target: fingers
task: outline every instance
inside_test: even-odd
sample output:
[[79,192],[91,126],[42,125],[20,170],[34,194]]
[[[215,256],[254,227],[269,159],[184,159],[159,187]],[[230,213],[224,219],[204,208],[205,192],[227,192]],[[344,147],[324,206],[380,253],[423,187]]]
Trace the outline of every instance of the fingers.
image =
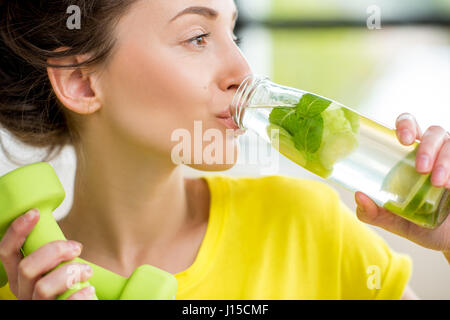
[[[17,298],[22,299],[53,299],[62,294],[75,283],[87,281],[92,274],[92,269],[90,266],[74,262],[58,266],[63,262],[72,260],[80,254],[82,249],[82,245],[75,241],[53,241],[42,246],[24,258],[21,250],[26,238],[39,220],[39,211],[35,209],[29,211],[25,214],[15,219],[6,231],[0,243],[0,258],[7,274],[10,289]],[[96,296],[90,293],[89,289],[84,288],[81,293],[76,293],[72,295],[72,299],[91,299]]]
[[[67,263],[53,271],[36,282],[32,296],[32,300],[52,300],[57,298],[57,296],[63,293],[77,283],[87,281],[92,276],[93,270],[89,265],[74,262],[72,263]],[[89,291],[82,293],[85,294],[90,293]]]
[[358,215],[362,213],[365,214],[361,217],[367,220],[373,221],[377,218],[378,214],[378,206],[367,196],[361,192],[356,192],[355,195],[355,201],[358,205],[357,210]]
[[400,142],[405,145],[411,145],[417,139],[421,140],[417,151],[416,160],[416,168],[419,173],[426,174],[432,171],[431,182],[435,187],[445,187],[450,189],[450,139],[449,135],[442,127],[436,126],[432,126],[426,130],[422,136],[421,130],[415,118],[410,113],[402,113],[396,120],[396,133]]
[[431,181],[434,186],[439,187],[445,187],[450,190],[450,138],[447,137],[446,141],[443,144],[439,152],[438,153],[436,161],[434,167],[432,171]]
[[0,243],[0,258],[7,274],[10,288],[14,294],[18,294],[17,288],[18,266],[23,257],[23,256],[20,250],[27,236],[35,226],[39,219],[39,211],[37,210],[31,210],[14,220],[7,230]]
[[95,288],[92,286],[88,286],[76,292],[67,298],[67,300],[95,300],[94,298],[95,292]]
[[81,244],[74,241],[67,241],[63,240],[61,241],[54,241],[44,245],[20,261],[18,268],[18,280],[19,296],[26,299],[31,299],[37,281],[45,274],[57,266],[62,262],[71,260],[78,256],[81,252]]
[[423,246],[426,246],[432,249],[437,249],[430,246],[432,245],[428,243],[427,239],[431,239],[431,234],[432,230],[426,229],[419,226],[378,206],[366,195],[360,192],[355,192],[355,199],[358,205],[357,212],[357,217],[363,222],[380,227],[390,232],[415,242]]
[[442,127],[436,126],[430,126],[422,136],[422,140],[418,148],[416,158],[416,168],[419,173],[429,173],[432,169],[438,154],[444,143],[448,139],[446,131]]
[[421,139],[422,135],[421,130],[415,118],[411,114],[407,113],[402,113],[396,120],[396,133],[399,140],[402,144],[406,145],[410,145],[414,143],[416,139]]

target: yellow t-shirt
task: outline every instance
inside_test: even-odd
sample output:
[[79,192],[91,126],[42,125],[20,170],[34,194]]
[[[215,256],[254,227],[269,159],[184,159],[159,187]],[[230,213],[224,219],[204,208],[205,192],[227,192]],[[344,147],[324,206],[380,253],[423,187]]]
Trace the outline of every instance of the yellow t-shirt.
[[[177,299],[400,299],[411,274],[412,264],[409,256],[397,253],[390,249],[384,240],[371,229],[357,219],[353,213],[343,204],[335,190],[325,183],[311,180],[281,176],[251,177],[236,178],[223,175],[204,176],[211,191],[211,202],[209,222],[205,236],[194,263],[186,270],[175,275],[179,284]],[[6,285],[0,292],[0,299],[15,298]]]

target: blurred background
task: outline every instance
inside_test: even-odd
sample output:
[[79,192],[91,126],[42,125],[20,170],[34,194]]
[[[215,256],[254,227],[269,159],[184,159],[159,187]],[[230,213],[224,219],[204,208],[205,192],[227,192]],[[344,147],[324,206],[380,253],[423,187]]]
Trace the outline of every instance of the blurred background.
[[[450,0],[361,0],[357,1],[339,0],[235,0],[239,9],[239,18],[236,34],[242,38],[241,48],[255,73],[267,75],[276,83],[309,91],[335,100],[375,120],[393,128],[397,116],[403,112],[409,112],[416,116],[423,131],[432,124],[439,125],[450,131]],[[408,254],[413,259],[413,273],[410,284],[421,299],[450,299],[450,267],[441,253],[425,249],[407,240],[378,228],[371,227],[386,240],[394,250]],[[65,187],[67,197],[55,213],[56,218],[62,217],[71,206],[73,179],[76,166],[72,149],[68,146],[59,157],[51,162]],[[238,176],[260,176],[265,174],[258,165],[246,161],[250,146],[255,143],[246,136],[241,137],[241,151],[238,164],[229,171],[217,173]],[[44,154],[11,140],[6,132],[0,132],[11,154],[19,154],[22,161],[32,163]],[[277,174],[325,181],[280,156]],[[354,194],[336,185],[332,185],[340,194],[344,202],[355,212]],[[0,175],[18,167],[5,159],[0,151]],[[185,167],[186,175],[197,176],[205,174]],[[263,141],[257,143],[265,145]]]

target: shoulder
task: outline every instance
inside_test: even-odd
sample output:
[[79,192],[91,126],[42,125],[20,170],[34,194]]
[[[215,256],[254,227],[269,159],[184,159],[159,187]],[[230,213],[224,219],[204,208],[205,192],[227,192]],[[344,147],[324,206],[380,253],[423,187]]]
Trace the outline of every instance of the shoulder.
[[225,196],[238,207],[235,210],[256,213],[261,211],[265,213],[265,218],[268,218],[267,214],[272,212],[277,214],[276,217],[284,217],[292,215],[297,216],[314,212],[316,217],[321,217],[319,213],[323,213],[337,210],[340,202],[339,196],[336,190],[324,182],[313,180],[279,175],[256,177],[235,177],[223,175],[207,176],[207,180],[212,189],[212,194],[217,193],[221,196]]
[[326,194],[333,193],[337,195],[336,191],[326,183],[320,181],[294,177],[280,175],[276,175],[257,177],[252,177],[248,176],[238,177],[220,174],[216,175],[205,176],[206,179],[226,186],[238,191],[245,188],[247,194],[254,194],[268,192],[274,193],[281,196],[284,195],[288,195],[301,191],[309,195],[328,193]]

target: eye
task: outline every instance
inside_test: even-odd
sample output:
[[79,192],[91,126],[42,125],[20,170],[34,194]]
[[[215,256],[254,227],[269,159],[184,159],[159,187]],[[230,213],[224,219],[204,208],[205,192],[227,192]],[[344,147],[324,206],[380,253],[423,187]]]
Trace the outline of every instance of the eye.
[[210,36],[211,33],[205,33],[207,34],[203,34],[195,37],[188,40],[189,43],[194,43],[194,45],[201,47],[205,46],[206,45],[202,44],[199,45],[193,42],[196,42],[201,41],[202,38],[204,42],[206,38]]

